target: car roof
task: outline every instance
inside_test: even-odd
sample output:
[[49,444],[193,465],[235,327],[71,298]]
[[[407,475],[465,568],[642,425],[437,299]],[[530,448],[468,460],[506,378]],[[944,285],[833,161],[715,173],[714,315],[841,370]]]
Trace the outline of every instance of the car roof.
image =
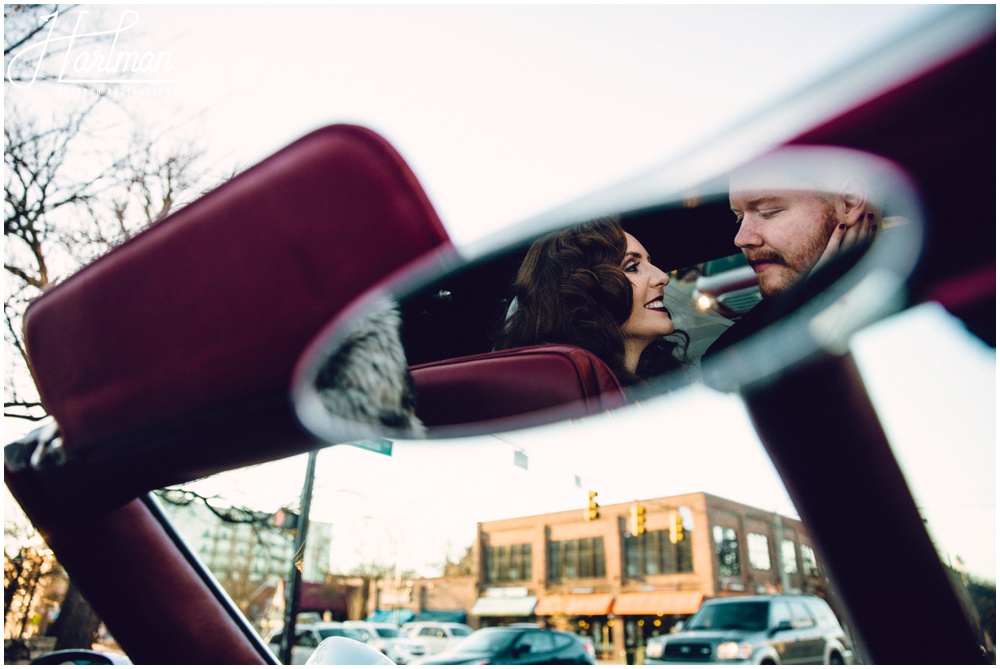
[[716,605],[735,602],[764,602],[773,601],[779,599],[818,599],[817,596],[793,593],[774,593],[770,594],[753,595],[730,597],[722,597],[706,600],[701,606]]

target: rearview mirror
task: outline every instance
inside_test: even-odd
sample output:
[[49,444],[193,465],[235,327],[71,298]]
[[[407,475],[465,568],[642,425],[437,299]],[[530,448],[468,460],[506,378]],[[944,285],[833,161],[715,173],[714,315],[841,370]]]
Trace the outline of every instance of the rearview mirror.
[[[633,182],[524,224],[516,233],[459,256],[431,256],[419,267],[367,293],[314,340],[299,362],[292,392],[299,418],[316,435],[337,444],[345,434],[405,438],[466,436],[521,428],[605,411],[699,381],[731,392],[768,378],[818,353],[844,351],[851,333],[902,306],[903,288],[918,255],[922,231],[920,206],[909,180],[896,167],[875,156],[829,147],[786,147],[699,181],[677,178],[677,168]],[[514,287],[527,257],[541,284],[569,281],[552,274],[553,249],[573,244],[576,232],[546,246],[534,245],[540,238],[585,228],[603,231],[619,225],[645,252],[634,269],[626,263],[622,247],[612,269],[570,268],[601,277],[587,290],[618,319],[625,354],[617,360],[595,341],[561,340],[552,334],[512,341],[508,336],[518,309],[530,309],[516,299]],[[648,340],[669,348],[676,361],[648,370],[628,367],[629,345]],[[610,283],[634,279],[661,292],[611,298]],[[574,298],[559,291],[548,307],[557,311]],[[530,274],[526,266],[519,284],[522,297]],[[576,318],[568,307],[554,321]],[[640,272],[662,270],[662,278]]]

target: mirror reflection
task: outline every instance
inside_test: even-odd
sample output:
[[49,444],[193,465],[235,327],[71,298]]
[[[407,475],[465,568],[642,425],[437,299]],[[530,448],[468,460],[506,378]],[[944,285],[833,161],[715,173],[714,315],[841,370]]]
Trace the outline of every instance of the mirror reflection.
[[[332,326],[316,348],[295,399],[304,423],[319,434],[335,438],[348,424],[372,436],[435,437],[492,432],[606,411],[701,379],[730,390],[814,352],[885,313],[916,255],[919,207],[905,177],[883,160],[845,150],[821,147],[786,147],[750,162],[697,188],[663,197],[658,206],[600,212],[470,261],[459,262],[429,280],[396,283]],[[754,365],[745,365],[752,346]]]

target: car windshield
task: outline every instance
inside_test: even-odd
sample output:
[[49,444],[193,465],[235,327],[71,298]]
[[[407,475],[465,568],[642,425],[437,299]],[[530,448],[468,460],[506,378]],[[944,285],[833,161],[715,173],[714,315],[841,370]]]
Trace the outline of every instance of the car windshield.
[[383,638],[394,638],[399,635],[399,631],[395,629],[391,628],[376,628],[376,631],[379,636]]
[[685,630],[693,631],[704,630],[733,630],[762,631],[767,629],[768,609],[768,602],[732,602],[705,606],[700,609],[685,626]]
[[502,651],[510,645],[513,640],[520,632],[514,629],[491,628],[477,631],[456,644],[454,648],[455,652],[479,652],[494,653]]
[[[406,614],[416,601],[427,601],[427,609],[457,609],[449,593],[477,573],[486,587],[465,595],[461,606],[470,613],[478,603],[511,602],[524,597],[488,597],[490,588],[502,589],[512,576],[526,580],[538,576],[530,570],[537,551],[545,551],[553,575],[569,585],[591,573],[606,581],[614,577],[607,556],[611,550],[623,550],[620,577],[632,579],[698,573],[690,547],[703,545],[718,573],[708,594],[750,586],[747,581],[766,573],[776,587],[785,579],[804,591],[823,586],[823,565],[737,397],[690,386],[636,408],[543,428],[456,440],[394,441],[388,453],[346,444],[321,450],[317,457],[309,539],[325,549],[306,555],[302,580],[325,598],[321,605],[349,618],[347,593],[320,588],[327,577],[348,587],[356,573],[399,573],[401,578],[378,579],[376,589],[384,612],[400,601]],[[209,564],[226,564],[208,536],[247,544],[257,554],[268,556],[273,583],[289,571],[294,550],[293,531],[219,523],[203,504],[177,505],[185,499],[174,493],[158,496],[184,536]],[[301,495],[308,458],[303,455],[200,480],[183,487],[220,505],[271,512]],[[935,342],[969,336],[927,309],[888,321],[859,338],[858,361],[864,375],[872,379],[874,365],[892,361],[898,375],[906,365],[888,355],[895,350],[913,365]],[[996,381],[991,367],[981,370],[975,360],[954,367],[958,378],[944,382],[951,392],[934,396],[947,415],[964,416],[966,423],[947,423],[965,436],[962,464],[976,462],[966,451],[985,448],[996,425],[985,407]],[[600,518],[566,539],[531,542],[504,539],[503,545],[489,546],[476,529],[506,531],[499,522],[550,514],[555,527],[576,523],[587,503],[587,489],[597,491]],[[691,502],[663,495],[679,489],[705,490],[707,502],[723,505],[719,498],[746,505],[748,512],[778,511],[781,528],[743,529],[726,501],[723,516],[687,515]],[[971,529],[942,534],[944,546],[965,560],[971,577],[990,572],[995,523],[987,518],[975,526],[988,541],[981,550],[961,540],[973,539],[972,516],[952,515],[951,524],[965,523]],[[916,415],[907,413],[895,395],[875,392],[900,436],[901,447],[915,440],[910,422],[937,436],[947,429],[930,421],[930,402],[914,387],[904,397],[928,409]],[[700,447],[671,450],[674,468],[636,467],[649,461],[651,438],[621,439],[622,424],[634,435],[653,435],[670,425],[669,445],[698,443]],[[930,484],[931,500],[943,503],[944,490],[960,491],[959,481],[916,468],[931,451],[921,451],[903,463],[914,467],[912,482]],[[246,606],[248,618],[260,629],[274,629],[281,620],[267,605],[277,590],[265,583]],[[584,631],[601,658],[614,655],[611,620],[599,620]],[[632,499],[656,500],[665,510],[646,505],[646,533],[637,539],[629,532]],[[982,391],[984,399],[959,404],[962,377]],[[624,523],[620,535],[598,533],[602,520]],[[679,618],[666,616],[644,630],[672,628]],[[240,583],[226,569],[219,578],[235,594]],[[966,478],[969,498],[983,487],[967,483],[987,474],[972,472]],[[689,623],[716,630],[720,625],[700,621],[700,615]],[[399,636],[415,638],[420,628],[409,627]],[[755,629],[764,629],[763,614],[755,620]],[[615,443],[614,458],[608,458],[608,443]],[[683,529],[671,542],[671,527]],[[421,504],[399,504],[399,500],[421,500]]]

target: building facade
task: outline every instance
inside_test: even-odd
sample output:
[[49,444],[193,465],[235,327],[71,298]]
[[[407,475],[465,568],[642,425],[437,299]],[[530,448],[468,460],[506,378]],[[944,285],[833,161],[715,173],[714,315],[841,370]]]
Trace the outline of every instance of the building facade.
[[333,527],[327,523],[310,522],[309,537],[302,560],[295,560],[295,535],[293,530],[283,530],[264,523],[226,522],[200,501],[186,504],[163,503],[163,508],[174,526],[254,625],[264,630],[274,625],[264,618],[272,617],[275,599],[280,600],[293,560],[302,568],[303,591],[301,604],[306,606],[303,610],[325,610],[333,596],[327,593],[331,586],[327,583]]
[[[800,521],[708,494],[695,493],[547,514],[479,523],[473,550],[474,577],[459,585],[446,578],[413,580],[396,604],[409,617],[433,606],[466,611],[469,624],[479,627],[531,621],[590,637],[602,657],[623,662],[651,636],[667,632],[697,610],[704,598],[778,592],[824,594],[824,582],[809,538]],[[445,592],[451,594],[446,603],[436,597]]]

